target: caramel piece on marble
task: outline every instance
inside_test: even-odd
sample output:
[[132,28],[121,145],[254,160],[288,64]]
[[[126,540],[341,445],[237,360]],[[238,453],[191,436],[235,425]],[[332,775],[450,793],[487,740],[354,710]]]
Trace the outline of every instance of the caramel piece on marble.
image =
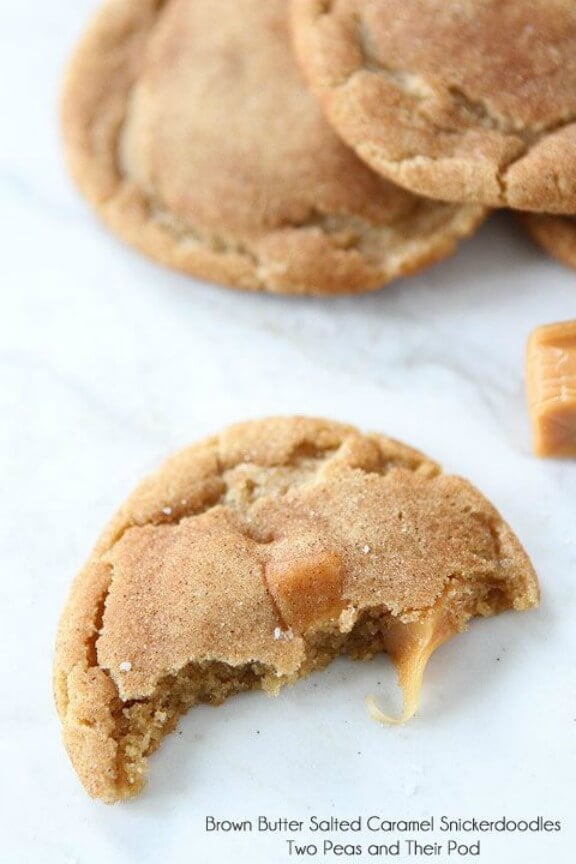
[[528,344],[526,364],[527,397],[533,432],[533,448],[536,455],[543,457],[576,457],[576,319],[539,327],[531,334]]

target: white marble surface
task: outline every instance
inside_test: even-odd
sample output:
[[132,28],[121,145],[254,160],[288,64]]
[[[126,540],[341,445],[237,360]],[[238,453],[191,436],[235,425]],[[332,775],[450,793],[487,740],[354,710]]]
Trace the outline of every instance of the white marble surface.
[[[71,188],[61,163],[56,112],[58,82],[66,55],[96,0],[3,0],[0,10],[2,285],[0,325],[0,426],[2,579],[0,585],[0,639],[5,683],[0,711],[0,860],[6,864],[153,864],[169,860],[172,864],[279,863],[289,860],[282,837],[206,835],[205,816],[253,818],[259,814],[415,817],[436,814],[565,819],[563,831],[551,837],[485,837],[482,864],[566,864],[574,860],[576,693],[576,464],[544,462],[531,458],[521,375],[526,334],[540,323],[576,316],[576,276],[547,259],[528,242],[512,219],[497,216],[451,260],[373,296],[327,302],[242,295],[194,282],[156,267],[121,246],[100,227]],[[136,481],[173,449],[238,419],[293,411],[330,416],[401,437],[477,483],[509,519],[531,553],[541,578],[544,602],[538,612],[483,621],[439,651],[428,668],[420,716],[406,728],[382,729],[367,719],[362,698],[371,690],[390,702],[394,679],[385,660],[359,665],[344,662],[271,700],[256,694],[233,700],[220,709],[195,709],[153,760],[150,785],[140,800],[110,808],[86,798],[60,745],[50,686],[51,655],[57,618],[68,587],[101,526]]]

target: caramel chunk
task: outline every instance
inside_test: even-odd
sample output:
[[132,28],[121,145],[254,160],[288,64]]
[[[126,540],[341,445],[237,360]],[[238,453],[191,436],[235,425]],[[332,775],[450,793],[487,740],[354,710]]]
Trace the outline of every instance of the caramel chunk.
[[533,448],[536,455],[544,457],[563,457],[576,456],[576,319],[537,328],[531,335],[528,343],[526,369],[528,405],[533,427]]
[[292,559],[275,561],[267,569],[266,576],[269,589],[278,608],[286,622],[299,631],[304,631],[315,625],[338,616],[344,608],[342,597],[342,564],[338,555],[330,552],[322,552],[308,558],[292,556]]

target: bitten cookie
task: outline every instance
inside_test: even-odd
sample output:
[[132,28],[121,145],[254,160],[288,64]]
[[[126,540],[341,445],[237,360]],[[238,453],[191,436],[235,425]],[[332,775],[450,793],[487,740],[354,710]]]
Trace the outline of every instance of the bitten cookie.
[[85,36],[68,71],[63,102],[63,128],[67,160],[78,187],[116,234],[152,258],[197,277],[240,288],[294,294],[336,294],[377,289],[390,280],[416,271],[453,252],[457,240],[470,234],[486,215],[483,207],[441,205],[404,192],[372,172],[334,135],[303,83],[290,51],[286,0],[108,0]]
[[576,4],[571,0],[293,0],[293,15],[297,48],[302,65],[333,126],[366,162],[383,175],[413,191],[443,200],[474,202],[540,212],[576,213]]
[[547,214],[523,214],[520,218],[522,223],[534,240],[549,254],[568,266],[576,269],[576,216],[558,216]]
[[172,457],[134,492],[104,532],[72,588],[59,626],[55,662],[55,693],[66,749],[88,793],[109,802],[135,795],[143,787],[147,758],[182,714],[199,701],[217,704],[236,692],[258,688],[272,693],[343,654],[366,659],[386,650],[396,665],[405,700],[404,721],[415,711],[424,667],[434,648],[465,627],[471,617],[538,605],[538,585],[532,566],[517,539],[492,506],[466,480],[441,474],[438,466],[407,446],[376,434],[363,435],[350,426],[298,417],[262,420],[233,427]]

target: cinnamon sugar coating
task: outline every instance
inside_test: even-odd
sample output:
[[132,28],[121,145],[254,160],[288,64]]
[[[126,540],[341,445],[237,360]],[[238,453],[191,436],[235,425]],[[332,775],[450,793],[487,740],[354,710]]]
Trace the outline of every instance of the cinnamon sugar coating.
[[153,259],[197,277],[248,290],[295,294],[345,294],[377,289],[396,277],[414,272],[452,253],[458,240],[469,235],[484,218],[485,209],[475,206],[463,207],[428,201],[398,188],[367,168],[330,128],[302,80],[290,48],[286,0],[108,0],[79,45],[67,74],[63,103],[63,132],[68,165],[80,190],[115,233]]
[[473,202],[537,212],[576,213],[576,7],[571,0],[292,0],[293,19],[299,60],[329,119],[342,137],[374,170],[414,192],[447,201]]
[[435,646],[464,628],[471,617],[537,605],[538,589],[533,569],[519,542],[491,505],[467,481],[442,474],[437,465],[410,448],[379,435],[364,435],[346,425],[300,417],[263,420],[239,425],[173,456],[132,494],[105,531],[72,588],[59,628],[55,665],[55,692],[67,750],[88,793],[110,802],[137,793],[143,785],[147,758],[185,710],[200,701],[217,703],[239,690],[260,688],[272,692],[330,661],[339,652],[365,658],[386,650],[398,666],[402,686],[420,673]]

